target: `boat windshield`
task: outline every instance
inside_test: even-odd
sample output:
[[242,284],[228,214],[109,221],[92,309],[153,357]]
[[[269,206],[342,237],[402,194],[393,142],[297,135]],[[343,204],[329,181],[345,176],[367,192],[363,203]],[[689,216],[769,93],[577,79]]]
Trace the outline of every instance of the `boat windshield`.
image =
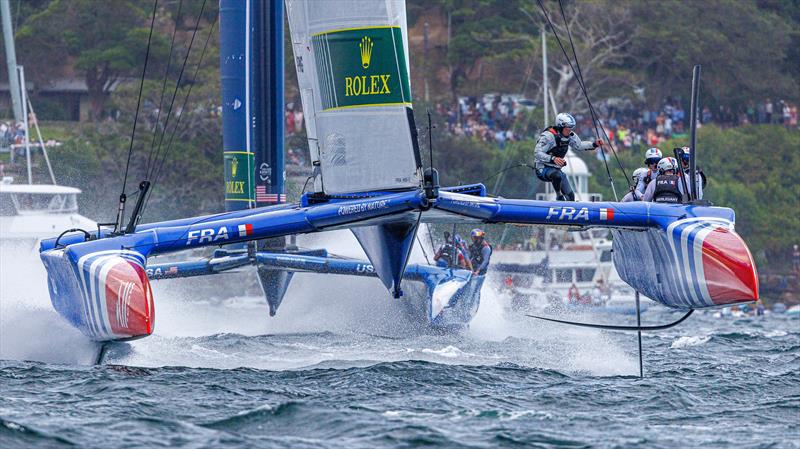
[[73,193],[5,193],[0,195],[0,215],[23,215],[49,213],[74,213],[78,211],[77,200],[77,195]]

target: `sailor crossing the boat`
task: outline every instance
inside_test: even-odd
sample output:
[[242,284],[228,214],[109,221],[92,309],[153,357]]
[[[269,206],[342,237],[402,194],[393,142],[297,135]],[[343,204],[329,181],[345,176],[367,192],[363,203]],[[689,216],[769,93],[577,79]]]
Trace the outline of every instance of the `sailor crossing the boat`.
[[679,167],[678,162],[675,158],[667,157],[658,162],[658,176],[649,183],[643,197],[643,201],[651,201],[659,203],[665,203],[680,204],[688,200],[679,172]]
[[566,175],[561,170],[567,163],[565,158],[569,149],[585,151],[595,149],[603,145],[602,140],[592,141],[583,141],[573,132],[576,127],[576,121],[572,115],[565,113],[559,113],[553,126],[547,128],[540,135],[535,147],[534,156],[534,168],[536,175],[540,180],[552,183],[555,192],[559,201],[575,201],[575,195]]
[[642,180],[649,176],[649,168],[642,167],[635,170],[632,175],[632,182],[630,190],[623,198],[622,201],[623,202],[641,201],[643,196],[644,192],[638,189],[639,184],[642,184]]
[[492,247],[485,239],[485,232],[480,229],[473,229],[471,233],[472,243],[469,247],[469,254],[473,269],[473,275],[477,275],[481,276],[486,274],[490,261],[492,253]]

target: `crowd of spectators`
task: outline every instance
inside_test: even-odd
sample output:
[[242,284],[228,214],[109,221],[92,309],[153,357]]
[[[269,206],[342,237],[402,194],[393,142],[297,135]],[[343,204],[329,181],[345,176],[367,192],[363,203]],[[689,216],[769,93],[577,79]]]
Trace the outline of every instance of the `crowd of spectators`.
[[[541,129],[526,129],[517,125],[523,113],[534,109],[533,102],[518,96],[489,94],[480,97],[461,97],[457,104],[436,103],[435,111],[446,123],[447,132],[453,135],[476,138],[496,144],[503,149],[507,143],[526,138],[536,138]],[[648,108],[623,99],[611,99],[598,104],[597,112],[612,144],[619,150],[656,146],[676,135],[682,135],[688,132],[689,112],[683,108],[681,99],[668,97],[659,108]],[[723,127],[743,126],[749,124],[780,124],[791,129],[798,129],[798,106],[781,100],[777,101],[767,100],[750,104],[742,111],[735,112],[728,106],[721,106],[714,111],[706,105],[699,114],[700,126],[711,123]],[[303,112],[295,103],[288,103],[285,113],[286,134],[290,137],[301,132],[304,126]],[[291,164],[306,165],[305,151],[289,148],[286,161]],[[590,115],[586,113],[574,113],[581,129],[588,134],[593,127]]]
[[[599,104],[598,114],[612,144],[623,150],[643,146],[657,146],[673,136],[688,133],[689,112],[683,109],[681,98],[666,98],[659,108],[636,106],[632,102],[618,99],[608,100]],[[460,99],[458,105],[437,104],[436,109],[439,115],[446,118],[447,130],[454,135],[480,138],[485,141],[495,141],[502,149],[507,142],[525,138],[536,138],[536,135],[524,135],[525,131],[515,126],[520,115],[520,111],[533,109],[530,105],[518,102],[513,96],[488,95],[481,98],[470,97]],[[720,106],[715,112],[706,105],[699,114],[700,125],[712,123],[724,127],[742,126],[749,124],[780,124],[792,129],[798,129],[797,106],[783,101],[774,102],[767,100],[747,106],[746,110],[736,113],[728,106]],[[583,130],[593,129],[590,114],[574,114]],[[532,132],[537,134],[541,130],[537,129]]]

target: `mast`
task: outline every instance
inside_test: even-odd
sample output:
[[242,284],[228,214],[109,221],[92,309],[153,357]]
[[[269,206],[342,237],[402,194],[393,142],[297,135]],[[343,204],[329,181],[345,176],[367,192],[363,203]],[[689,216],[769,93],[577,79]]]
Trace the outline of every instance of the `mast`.
[[[19,92],[19,93],[22,98],[22,121],[24,133],[24,143],[26,156],[28,184],[33,184],[32,176],[31,157],[29,134],[29,127],[27,117],[27,105],[25,99],[26,93],[23,87]],[[21,81],[20,85],[24,86],[25,81],[24,74],[24,70],[22,66],[17,66],[17,73],[19,81]]]
[[542,127],[548,126],[549,115],[548,102],[548,93],[549,89],[548,76],[547,52],[546,41],[546,32],[545,25],[543,25],[541,31],[542,48],[543,68],[543,97],[544,119]]
[[284,26],[283,0],[271,0],[267,1],[251,0],[252,15],[250,20],[252,32],[250,39],[250,68],[251,74],[250,89],[251,113],[250,126],[252,150],[255,156],[255,174],[254,178],[255,190],[255,204],[259,207],[285,202],[284,121]]
[[23,113],[23,106],[21,96],[21,89],[17,71],[17,66],[14,42],[14,37],[11,19],[9,0],[0,0],[0,15],[2,15],[2,21],[9,85],[9,91],[11,95],[14,115],[16,122],[25,122],[25,117]]
[[231,211],[285,202],[284,132],[283,23],[283,2],[279,0],[220,0],[220,61],[223,114],[223,142],[226,210]]
[[690,157],[690,181],[691,183],[689,197],[689,201],[693,201],[698,199],[697,190],[696,167],[697,147],[696,147],[697,115],[697,110],[699,107],[699,84],[701,69],[701,65],[695,65],[693,69],[691,100],[691,109],[690,118],[691,122],[690,131],[690,146],[691,150]]

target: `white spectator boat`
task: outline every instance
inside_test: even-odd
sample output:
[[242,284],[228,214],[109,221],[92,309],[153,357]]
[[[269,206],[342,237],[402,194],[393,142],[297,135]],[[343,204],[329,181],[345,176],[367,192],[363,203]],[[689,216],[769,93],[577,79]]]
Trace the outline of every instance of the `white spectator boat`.
[[[14,248],[36,250],[40,239],[56,235],[64,230],[73,228],[92,229],[96,228],[96,223],[78,213],[77,196],[81,192],[78,188],[49,184],[14,184],[11,177],[5,177],[0,184],[0,245],[5,251]],[[35,251],[33,255],[39,257]]]

